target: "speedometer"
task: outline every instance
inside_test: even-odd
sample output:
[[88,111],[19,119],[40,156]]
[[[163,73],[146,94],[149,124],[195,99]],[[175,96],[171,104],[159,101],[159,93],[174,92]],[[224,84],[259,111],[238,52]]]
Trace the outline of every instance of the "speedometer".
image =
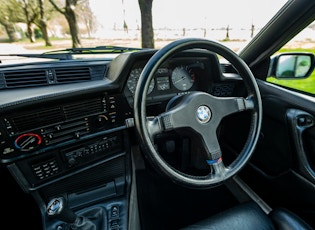
[[[127,86],[130,92],[134,95],[139,78],[143,69],[144,68],[135,68],[131,70],[127,83]],[[154,79],[152,79],[150,83],[149,88],[147,94],[149,94],[153,91],[155,84]]]

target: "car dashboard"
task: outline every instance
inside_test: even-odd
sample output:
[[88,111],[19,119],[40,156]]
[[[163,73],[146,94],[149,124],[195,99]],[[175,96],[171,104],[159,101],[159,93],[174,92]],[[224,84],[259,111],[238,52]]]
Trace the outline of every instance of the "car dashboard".
[[[0,68],[0,95],[1,99],[0,108],[0,159],[3,166],[7,167],[24,192],[33,194],[43,213],[43,223],[47,229],[52,229],[63,223],[45,216],[45,206],[50,199],[57,196],[65,196],[72,209],[79,211],[97,205],[104,208],[110,224],[127,225],[130,188],[130,180],[132,172],[131,159],[132,146],[139,144],[133,134],[133,99],[141,72],[156,50],[143,50],[143,51],[124,53],[112,59],[94,60],[73,60],[23,64],[19,65],[7,65]],[[220,64],[216,55],[207,51],[193,50],[183,52],[171,58],[161,65],[151,79],[147,94],[148,115],[154,116],[164,111],[170,99],[178,95],[188,94],[193,91],[203,91],[218,96],[238,96],[245,91],[238,75],[229,64]],[[118,216],[113,214],[113,208],[120,210]]]

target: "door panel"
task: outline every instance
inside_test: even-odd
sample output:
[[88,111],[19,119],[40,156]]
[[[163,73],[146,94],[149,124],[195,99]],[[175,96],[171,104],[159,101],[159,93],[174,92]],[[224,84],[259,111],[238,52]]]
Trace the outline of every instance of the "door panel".
[[271,207],[282,206],[290,209],[315,226],[315,140],[315,127],[314,123],[315,111],[315,98],[293,92],[271,84],[262,81],[258,81],[262,96],[263,106],[263,122],[260,140],[248,166],[241,172],[241,176]]
[[311,114],[299,109],[288,109],[286,115],[288,122],[289,130],[289,134],[291,138],[292,142],[291,142],[294,147],[295,155],[294,161],[296,164],[296,170],[303,176],[309,180],[313,183],[315,183],[315,175],[314,166],[312,165],[311,158],[314,154],[312,154],[312,148],[305,148],[306,144],[305,141],[306,141],[312,145],[314,145],[314,138],[306,132],[308,129],[312,129],[314,126],[314,118]]

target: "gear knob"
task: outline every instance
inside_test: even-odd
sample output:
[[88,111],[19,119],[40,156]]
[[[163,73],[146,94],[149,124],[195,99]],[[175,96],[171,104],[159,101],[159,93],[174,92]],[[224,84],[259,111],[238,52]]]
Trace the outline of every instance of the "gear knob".
[[77,215],[67,206],[66,201],[63,197],[56,197],[49,201],[49,202],[46,209],[48,216],[54,217],[68,223],[74,223],[77,217]]

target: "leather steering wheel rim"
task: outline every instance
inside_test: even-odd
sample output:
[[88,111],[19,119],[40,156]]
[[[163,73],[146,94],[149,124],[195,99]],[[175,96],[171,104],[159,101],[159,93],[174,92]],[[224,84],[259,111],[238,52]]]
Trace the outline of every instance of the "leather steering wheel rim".
[[[233,51],[220,43],[210,40],[195,38],[187,38],[174,41],[157,51],[150,59],[145,66],[141,74],[136,88],[134,100],[134,113],[135,125],[139,139],[145,155],[156,169],[168,177],[173,181],[184,186],[194,188],[206,188],[218,185],[237,174],[246,164],[253,153],[258,140],[261,128],[262,118],[262,104],[259,89],[256,81],[252,73],[246,63]],[[182,51],[195,48],[208,50],[222,56],[234,66],[243,80],[248,93],[245,99],[240,97],[219,99],[205,92],[198,92],[189,94],[182,99],[180,105],[156,117],[152,120],[148,119],[146,113],[146,106],[147,92],[150,82],[159,66],[169,58]],[[192,114],[193,123],[191,125],[201,136],[208,154],[207,162],[213,171],[206,176],[197,176],[184,173],[176,169],[169,164],[161,157],[156,148],[153,140],[155,135],[174,128],[175,129],[186,125],[187,120],[181,120],[180,113],[185,113],[187,109],[191,109],[196,112]],[[210,135],[208,130],[215,129],[218,125],[223,117],[236,112],[244,111],[245,110],[250,110],[251,117],[249,133],[245,144],[242,150],[230,165],[225,166],[222,159],[222,153],[216,135],[213,139],[214,130]],[[204,121],[204,114],[207,119]]]

